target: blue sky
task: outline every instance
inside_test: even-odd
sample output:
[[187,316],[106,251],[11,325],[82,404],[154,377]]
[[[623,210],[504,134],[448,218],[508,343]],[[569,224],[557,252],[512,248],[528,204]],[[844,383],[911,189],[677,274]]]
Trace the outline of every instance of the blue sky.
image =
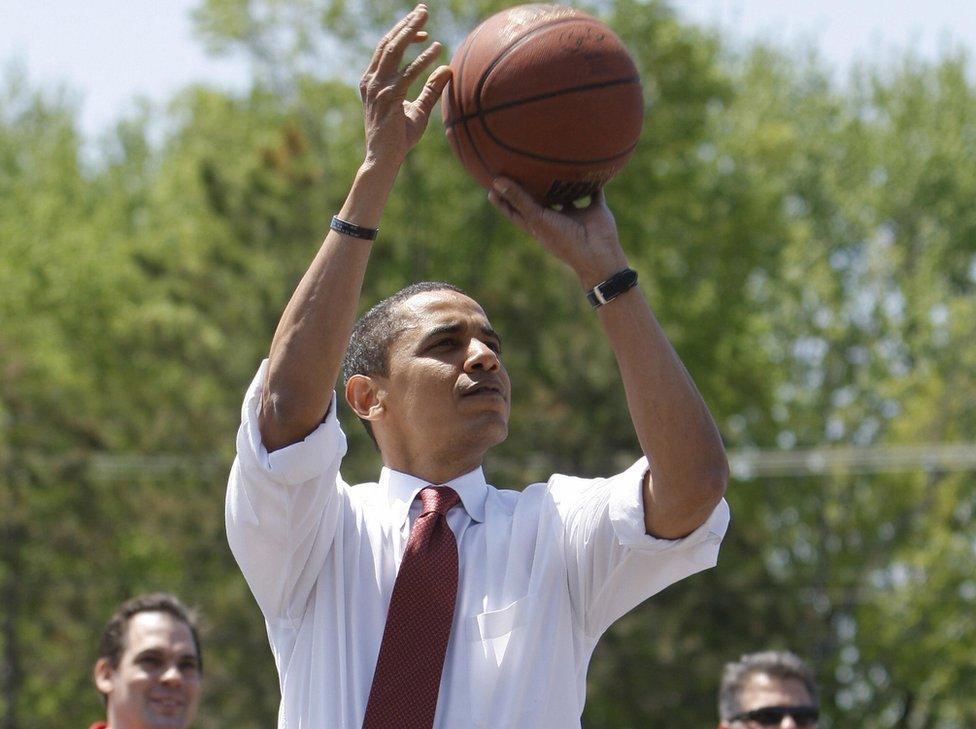
[[[246,85],[248,70],[243,62],[208,57],[193,37],[189,14],[198,0],[0,0],[0,65],[17,62],[25,67],[32,84],[52,88],[62,84],[79,96],[82,129],[91,138],[133,109],[133,99],[140,95],[160,103],[189,81],[202,80],[234,88]],[[815,45],[827,62],[841,73],[856,59],[883,60],[909,47],[928,58],[936,57],[943,48],[962,45],[976,52],[976,1],[963,0],[820,0],[803,2],[784,0],[676,0],[672,3],[687,20],[718,26],[733,39],[767,38],[795,45]]]

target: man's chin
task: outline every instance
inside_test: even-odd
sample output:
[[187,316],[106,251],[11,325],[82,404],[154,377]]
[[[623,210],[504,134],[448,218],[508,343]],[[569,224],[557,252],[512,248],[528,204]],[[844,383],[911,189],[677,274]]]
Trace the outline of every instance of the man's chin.
[[485,413],[478,421],[469,425],[465,430],[463,440],[473,446],[478,446],[487,449],[498,445],[506,440],[508,435],[508,426],[507,419],[499,413]]
[[488,424],[483,433],[482,441],[488,444],[489,448],[500,444],[506,440],[508,435],[508,426],[506,418],[501,420]]
[[151,702],[144,713],[147,720],[147,726],[153,729],[182,729],[190,723],[191,718],[188,714],[189,710],[185,704],[174,705],[163,702]]
[[507,432],[491,439],[484,439],[487,444],[485,450],[486,452],[491,449],[500,445],[507,439]]

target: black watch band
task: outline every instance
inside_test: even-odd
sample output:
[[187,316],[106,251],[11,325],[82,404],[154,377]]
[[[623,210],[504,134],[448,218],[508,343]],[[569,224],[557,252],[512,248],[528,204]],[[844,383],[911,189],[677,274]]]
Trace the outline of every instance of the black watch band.
[[637,284],[638,278],[637,272],[630,268],[625,268],[599,284],[585,294],[587,298],[593,308],[597,308],[607,303],[633,287]]
[[374,240],[378,233],[378,228],[368,228],[351,223],[341,219],[337,215],[332,218],[330,228],[342,234],[366,240]]

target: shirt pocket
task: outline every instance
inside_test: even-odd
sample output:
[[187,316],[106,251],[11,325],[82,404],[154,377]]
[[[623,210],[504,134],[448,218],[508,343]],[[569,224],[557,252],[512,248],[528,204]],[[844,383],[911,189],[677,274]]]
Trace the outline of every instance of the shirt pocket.
[[535,595],[530,594],[511,603],[500,609],[484,612],[468,619],[469,636],[473,641],[481,643],[484,657],[494,662],[496,666],[500,666],[508,650],[511,639],[518,634],[520,628],[524,627],[532,615],[535,602]]
[[465,626],[470,648],[467,674],[470,682],[470,707],[474,727],[491,726],[490,720],[493,716],[497,719],[498,702],[511,692],[511,687],[504,685],[515,678],[513,670],[503,668],[503,664],[519,661],[518,654],[525,648],[526,638],[537,601],[533,593],[517,600],[502,608],[485,612],[466,618]]

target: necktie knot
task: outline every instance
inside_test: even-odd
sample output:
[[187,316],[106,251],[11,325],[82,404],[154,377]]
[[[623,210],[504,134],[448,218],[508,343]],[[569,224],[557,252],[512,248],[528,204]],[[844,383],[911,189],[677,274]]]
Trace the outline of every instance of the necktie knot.
[[418,493],[422,503],[422,515],[433,512],[435,512],[441,515],[446,515],[449,510],[459,503],[460,499],[459,495],[451,487],[428,487],[423,489]]

